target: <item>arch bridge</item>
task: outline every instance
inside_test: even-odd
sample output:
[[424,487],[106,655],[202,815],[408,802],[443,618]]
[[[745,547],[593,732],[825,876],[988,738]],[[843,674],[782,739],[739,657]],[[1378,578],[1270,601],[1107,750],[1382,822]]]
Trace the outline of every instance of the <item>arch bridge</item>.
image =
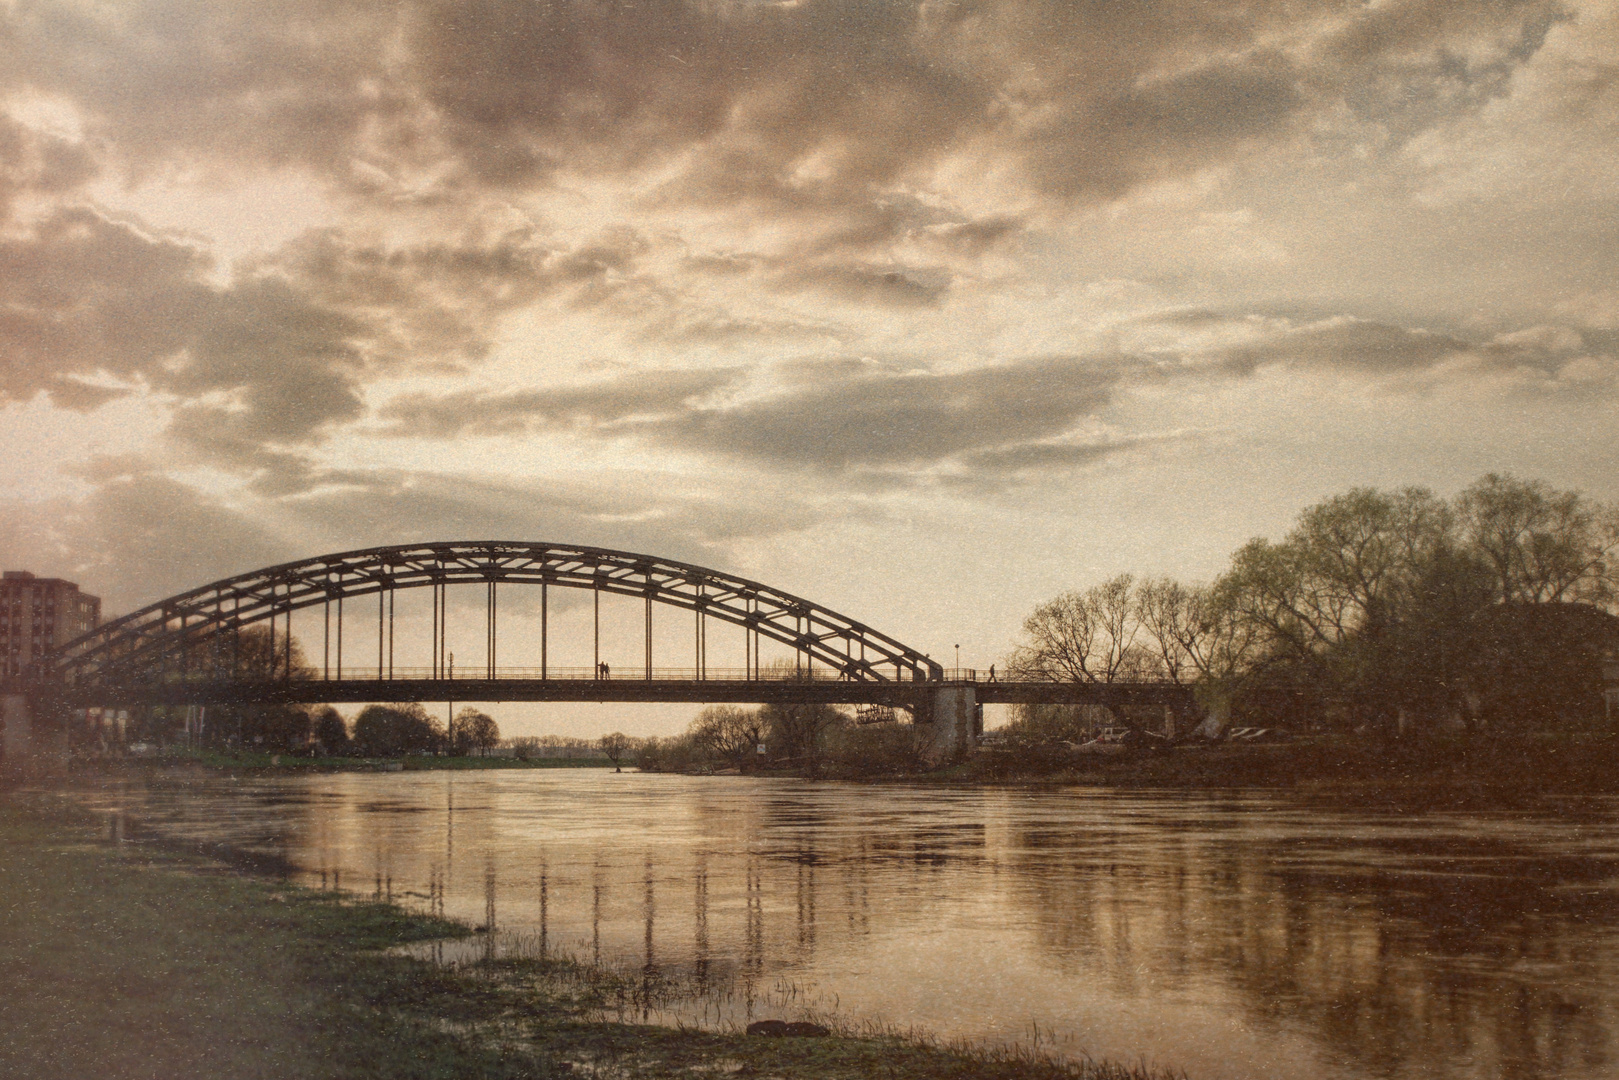
[[[838,612],[765,584],[697,565],[612,549],[546,542],[464,541],[373,547],[287,563],[216,581],[122,616],[61,647],[30,675],[27,696],[56,708],[233,703],[418,701],[597,701],[814,702],[903,707],[920,722],[948,721],[938,733],[958,750],[970,742],[975,706],[984,702],[1037,701],[1190,706],[1185,688],[1162,685],[985,682],[974,672],[948,672],[924,653]],[[593,593],[593,666],[556,667],[550,654],[551,588]],[[509,585],[538,589],[538,650],[524,667],[500,667],[500,595]],[[610,666],[601,660],[602,594],[639,598],[644,604],[643,652],[637,667]],[[449,586],[469,584],[484,587],[484,665],[456,670],[449,649]],[[431,590],[430,663],[410,668],[395,664],[395,598],[400,591]],[[679,665],[655,664],[653,624],[655,606],[682,610],[691,620],[692,646]],[[708,627],[715,620],[743,630],[742,666],[709,666]],[[763,641],[791,649],[793,663],[767,664],[761,659]],[[294,658],[293,613],[302,613],[304,663]],[[365,657],[355,664],[356,619],[364,624]],[[315,635],[307,633],[310,615],[318,615]]]

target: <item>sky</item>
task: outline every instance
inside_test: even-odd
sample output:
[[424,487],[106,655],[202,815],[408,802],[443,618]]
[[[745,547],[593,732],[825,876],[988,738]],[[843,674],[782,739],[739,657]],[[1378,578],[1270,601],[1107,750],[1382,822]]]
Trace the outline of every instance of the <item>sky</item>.
[[1606,0],[1176,3],[1117,0],[692,0],[233,4],[0,2],[0,564],[76,580],[115,613],[270,563],[384,543],[493,538],[596,544],[709,565],[809,597],[936,656],[982,667],[1004,656],[1036,603],[1124,571],[1207,581],[1249,537],[1282,535],[1302,507],[1350,487],[1423,485],[1444,496],[1495,470],[1615,500],[1619,386],[1619,10]]

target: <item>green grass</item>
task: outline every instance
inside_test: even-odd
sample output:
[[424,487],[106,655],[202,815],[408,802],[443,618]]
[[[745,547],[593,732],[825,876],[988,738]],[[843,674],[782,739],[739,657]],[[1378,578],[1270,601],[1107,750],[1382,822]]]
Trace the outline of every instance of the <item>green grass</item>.
[[383,950],[396,945],[469,933],[465,926],[233,871],[221,863],[149,843],[110,843],[101,822],[77,816],[54,797],[0,800],[0,1076],[43,1080],[148,1078],[490,1078],[602,1075],[628,1078],[713,1075],[800,1077],[821,1080],[850,1077],[1134,1080],[1156,1074],[1107,1064],[1062,1065],[1026,1053],[976,1050],[881,1034],[775,1039],[619,1022],[626,984],[611,974],[561,961],[499,961],[452,969]]

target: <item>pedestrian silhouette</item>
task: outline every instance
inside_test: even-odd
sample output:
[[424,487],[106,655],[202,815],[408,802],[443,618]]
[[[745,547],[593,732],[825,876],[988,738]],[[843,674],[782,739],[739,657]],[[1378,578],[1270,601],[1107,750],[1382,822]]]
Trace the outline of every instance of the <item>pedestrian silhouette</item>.
[[995,666],[993,663],[989,669],[988,682],[995,682],[996,680]]

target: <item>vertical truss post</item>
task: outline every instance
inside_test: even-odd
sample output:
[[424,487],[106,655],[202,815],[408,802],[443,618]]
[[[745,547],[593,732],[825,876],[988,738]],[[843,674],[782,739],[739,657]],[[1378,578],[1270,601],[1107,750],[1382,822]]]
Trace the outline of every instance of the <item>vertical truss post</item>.
[[600,640],[600,581],[597,577],[593,582],[593,638],[594,674],[598,679],[601,673]]
[[337,602],[337,612],[336,661],[337,676],[340,681],[343,677],[343,640],[344,618],[344,597],[340,592]]
[[395,589],[390,585],[388,592],[388,677],[391,681],[394,676],[395,634]]
[[540,676],[542,681],[547,679],[548,649],[548,581],[542,579],[541,586],[540,650]]
[[652,613],[653,603],[652,595],[648,593],[645,598],[645,626],[644,635],[645,657],[645,678],[650,681],[653,677]]
[[386,590],[386,583],[379,583],[378,602],[378,655],[377,676],[378,682],[383,681],[385,669],[385,650],[386,640],[385,625],[386,599],[384,594]]
[[323,681],[330,681],[330,667],[331,607],[329,592],[323,602]]
[[486,621],[486,678],[492,680],[496,678],[497,593],[497,583],[492,577],[487,584]]
[[430,650],[430,667],[431,677],[436,680],[440,677],[439,662],[439,623],[440,619],[439,610],[439,599],[440,583],[435,579],[430,582],[430,588],[432,595],[432,609],[431,616],[432,620]]

